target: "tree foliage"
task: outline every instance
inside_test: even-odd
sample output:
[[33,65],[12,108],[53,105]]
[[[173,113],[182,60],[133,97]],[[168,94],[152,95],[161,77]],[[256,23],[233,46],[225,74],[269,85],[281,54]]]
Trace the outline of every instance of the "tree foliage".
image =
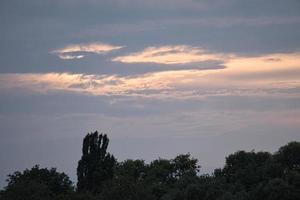
[[25,200],[29,199],[52,200],[163,200],[279,200],[300,200],[300,173],[299,169],[300,163],[300,142],[292,142],[282,147],[273,154],[266,152],[254,152],[238,151],[228,156],[223,168],[216,169],[213,174],[200,175],[198,161],[189,154],[181,154],[172,159],[164,159],[160,158],[147,163],[143,160],[135,160],[129,159],[118,163],[112,154],[107,153],[107,149],[109,141],[106,135],[95,132],[86,136],[83,141],[82,156],[77,168],[78,181],[76,191],[67,175],[58,172],[54,169],[42,169],[36,166],[31,169],[9,175],[8,184],[0,194],[0,200]]
[[78,192],[88,192],[99,193],[101,190],[104,182],[113,178],[113,169],[115,165],[116,161],[113,155],[109,154],[107,151],[109,140],[106,134],[99,134],[96,130],[96,132],[86,135],[83,141],[82,154],[81,160],[78,162],[77,173],[78,178],[77,187]]
[[45,168],[41,168],[37,165],[31,169],[27,169],[22,172],[18,172],[18,171],[13,174],[9,175],[7,180],[9,184],[6,186],[1,199],[27,200],[52,199],[57,196],[69,194],[73,192],[73,187],[72,183],[69,178],[66,174],[57,172],[55,168],[49,169]]
[[274,156],[277,162],[279,162],[282,166],[291,170],[295,170],[300,171],[300,142],[291,142],[286,145],[280,148],[279,150]]

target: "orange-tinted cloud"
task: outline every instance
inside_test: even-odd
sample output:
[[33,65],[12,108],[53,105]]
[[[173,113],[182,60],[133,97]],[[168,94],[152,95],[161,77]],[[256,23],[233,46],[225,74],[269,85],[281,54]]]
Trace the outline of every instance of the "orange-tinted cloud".
[[168,64],[181,64],[201,62],[207,61],[218,60],[223,60],[225,55],[213,53],[210,53],[201,48],[183,45],[171,46],[149,47],[139,52],[134,53],[127,55],[114,58],[113,61],[116,61],[126,63],[147,63]]
[[222,69],[206,70],[184,70],[155,72],[132,76],[107,75],[85,74],[56,73],[36,74],[0,74],[0,89],[23,88],[38,92],[64,91],[95,95],[105,95],[112,96],[116,95],[131,96],[138,96],[154,98],[174,98],[178,99],[187,98],[202,98],[207,96],[232,95],[282,95],[291,96],[300,95],[295,88],[300,88],[300,53],[287,53],[283,54],[275,54],[263,55],[252,57],[232,57],[223,62],[226,68]]

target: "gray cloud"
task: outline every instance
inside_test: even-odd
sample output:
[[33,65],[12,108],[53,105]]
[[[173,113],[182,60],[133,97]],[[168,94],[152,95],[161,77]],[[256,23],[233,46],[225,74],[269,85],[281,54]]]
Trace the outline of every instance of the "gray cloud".
[[64,47],[51,51],[50,53],[56,54],[59,58],[67,60],[70,59],[80,59],[85,57],[86,55],[91,54],[105,54],[109,52],[123,48],[122,46],[116,46],[108,44],[100,43],[90,43],[88,44],[74,44],[68,45]]
[[105,58],[101,57],[90,56],[82,62],[63,62],[53,55],[49,55],[48,52],[59,47],[74,43],[88,43],[99,41],[131,47],[121,52],[122,54],[132,52],[152,45],[181,44],[196,46],[202,46],[213,51],[252,54],[291,51],[299,50],[299,38],[300,33],[299,16],[299,2],[293,0],[283,1],[252,1],[246,3],[232,0],[228,2],[218,1],[213,2],[209,1],[158,1],[154,0],[143,2],[134,0],[128,1],[98,1],[90,0],[85,2],[64,0],[60,1],[48,1],[38,2],[31,0],[24,2],[19,0],[1,1],[1,8],[0,19],[2,24],[0,42],[0,72],[54,72],[118,73],[118,67],[106,68],[109,63]]

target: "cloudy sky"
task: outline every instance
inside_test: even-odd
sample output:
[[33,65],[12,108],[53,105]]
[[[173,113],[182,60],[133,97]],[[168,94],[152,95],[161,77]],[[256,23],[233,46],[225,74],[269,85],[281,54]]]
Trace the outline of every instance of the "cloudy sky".
[[76,168],[81,152],[81,141],[86,133],[97,130],[108,134],[111,142],[109,149],[119,160],[142,158],[148,161],[159,157],[171,158],[180,153],[190,153],[199,160],[203,173],[210,173],[214,168],[222,167],[226,155],[237,150],[261,150],[273,152],[281,146],[292,140],[300,141],[300,0],[254,0],[250,1],[232,0],[81,0],[2,0],[0,4],[0,133],[0,186],[5,185],[5,179],[7,174],[39,164],[44,167],[55,167],[69,174],[76,181]]

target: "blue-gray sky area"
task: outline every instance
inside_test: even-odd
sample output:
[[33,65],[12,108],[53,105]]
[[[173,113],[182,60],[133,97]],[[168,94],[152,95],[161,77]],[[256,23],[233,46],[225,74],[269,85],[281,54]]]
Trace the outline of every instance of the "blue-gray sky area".
[[223,166],[226,155],[238,150],[275,151],[281,146],[292,140],[300,141],[300,0],[294,0],[146,0],[1,0],[0,5],[0,171],[0,187],[4,187],[7,174],[39,164],[43,167],[55,167],[67,173],[75,182],[77,162],[80,158],[82,137],[89,132],[96,130],[108,134],[110,141],[109,149],[119,160],[143,158],[148,162],[159,157],[171,158],[180,153],[190,153],[198,159],[203,173],[210,173],[216,168]]

